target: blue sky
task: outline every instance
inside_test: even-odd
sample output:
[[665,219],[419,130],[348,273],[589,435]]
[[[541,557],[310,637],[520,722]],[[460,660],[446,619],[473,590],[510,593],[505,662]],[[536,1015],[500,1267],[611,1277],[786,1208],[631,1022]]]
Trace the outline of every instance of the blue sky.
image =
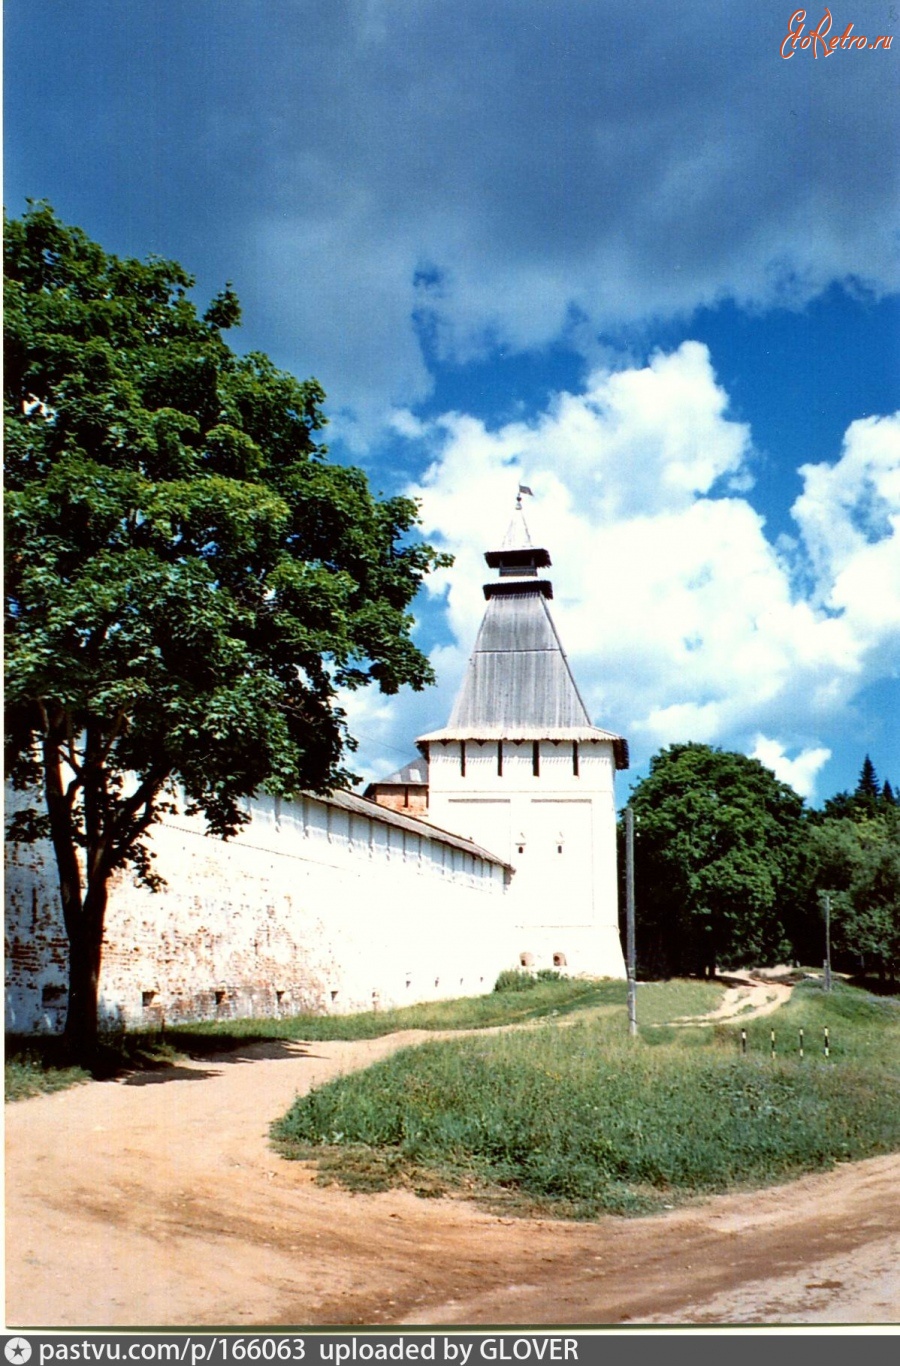
[[329,395],[331,451],[365,466],[377,489],[417,493],[427,534],[458,557],[416,604],[418,638],[438,667],[439,685],[422,696],[349,698],[359,772],[384,773],[412,754],[414,736],[445,721],[481,615],[482,551],[502,537],[520,477],[535,491],[526,509],[534,536],[552,552],[557,623],[595,722],[629,736],[637,776],[661,745],[691,738],[756,754],[815,802],[855,782],[864,752],[900,787],[900,232],[898,228],[900,6],[868,0],[832,4],[832,34],[899,35],[891,49],[778,52],[796,6],[768,0],[684,0],[677,7],[591,0],[212,0],[7,0],[5,7],[5,205],[13,216],[38,197],[117,253],[174,257],[196,275],[201,300],[232,280],[245,309],[238,347],[264,349],[284,368],[320,379]]

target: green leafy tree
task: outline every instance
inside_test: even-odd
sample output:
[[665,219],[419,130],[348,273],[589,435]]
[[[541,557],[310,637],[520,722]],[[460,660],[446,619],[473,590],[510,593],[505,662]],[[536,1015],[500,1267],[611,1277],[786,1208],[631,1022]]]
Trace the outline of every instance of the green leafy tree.
[[803,800],[755,759],[694,743],[670,746],[652,759],[648,777],[636,785],[631,801],[636,823],[635,866],[641,969],[650,973],[713,972],[717,964],[728,966],[744,961],[774,961],[789,949],[782,911],[796,875],[803,813]]
[[411,640],[408,608],[426,572],[447,560],[410,535],[418,510],[408,498],[375,498],[360,470],[329,463],[319,442],[324,394],[315,380],[300,382],[259,353],[238,357],[221,336],[241,318],[237,299],[228,285],[201,316],[188,296],[194,280],[174,261],[119,259],[56,217],[47,204],[32,204],[24,217],[5,226],[5,351],[8,775],[23,797],[10,834],[17,839],[51,838],[71,954],[67,1033],[77,1056],[90,1056],[96,1042],[99,973],[109,877],[125,865],[154,885],[147,832],[178,800],[205,816],[210,832],[227,838],[245,821],[241,801],[260,788],[285,795],[306,788],[322,791],[346,780],[341,755],[352,746],[335,691],[375,683],[386,693],[432,682],[429,664]]
[[835,963],[846,971],[876,971],[880,977],[895,978],[900,967],[900,814],[893,805],[866,817],[844,818],[829,818],[809,826],[805,848],[807,921],[814,944],[822,945],[819,906],[823,891],[831,898],[832,949]]

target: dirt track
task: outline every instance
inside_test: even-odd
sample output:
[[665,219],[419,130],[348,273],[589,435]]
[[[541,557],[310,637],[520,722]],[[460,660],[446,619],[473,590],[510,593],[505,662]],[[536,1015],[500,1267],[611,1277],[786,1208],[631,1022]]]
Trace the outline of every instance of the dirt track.
[[96,1083],[7,1107],[7,1322],[10,1327],[65,1326],[503,1324],[900,1322],[900,1154],[879,1158],[757,1194],[728,1196],[655,1218],[578,1225],[497,1218],[454,1200],[421,1200],[402,1192],[360,1197],[317,1185],[306,1167],[281,1160],[268,1147],[267,1126],[308,1086],[372,1061],[424,1036],[411,1034],[352,1044],[264,1045],[116,1083]]

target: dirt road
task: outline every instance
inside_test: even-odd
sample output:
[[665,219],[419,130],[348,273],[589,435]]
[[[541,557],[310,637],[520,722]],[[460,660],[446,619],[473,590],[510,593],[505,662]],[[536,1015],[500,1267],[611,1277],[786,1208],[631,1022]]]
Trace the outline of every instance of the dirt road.
[[754,1195],[732,1195],[653,1218],[574,1224],[497,1218],[454,1200],[422,1200],[402,1192],[362,1197],[318,1186],[304,1165],[279,1159],[268,1146],[267,1127],[300,1091],[424,1037],[414,1034],[356,1043],[262,1045],[119,1082],[93,1084],[7,1106],[7,1322],[10,1327],[65,1326],[504,1324],[900,1322],[900,1155],[879,1158]]

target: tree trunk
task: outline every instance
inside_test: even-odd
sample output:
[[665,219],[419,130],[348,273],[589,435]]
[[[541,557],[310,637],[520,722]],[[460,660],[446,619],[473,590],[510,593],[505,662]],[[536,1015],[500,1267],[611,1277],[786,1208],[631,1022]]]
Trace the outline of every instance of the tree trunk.
[[90,886],[77,916],[66,918],[70,946],[68,1007],[64,1035],[73,1057],[80,1065],[90,1068],[97,1061],[99,986],[102,951],[102,943],[107,897],[107,885],[104,879]]
[[[77,853],[74,790],[64,786],[60,745],[49,724],[43,744],[45,790],[51,837],[57,866],[64,922],[70,946],[68,1007],[64,1035],[73,1061],[91,1069],[96,1059],[98,1028],[98,1006],[101,953],[107,897],[108,870],[96,850],[87,849],[88,877],[84,879]],[[56,730],[61,725],[57,717]]]
[[[70,948],[68,1009],[64,1034],[73,1060],[91,1069],[97,1060],[99,985],[109,878],[115,868],[131,857],[144,867],[137,851],[139,840],[155,819],[154,802],[167,775],[166,769],[149,771],[127,799],[116,791],[110,795],[106,758],[122,720],[120,716],[106,735],[90,725],[86,726],[81,761],[70,738],[73,725],[61,707],[51,713],[43,711],[43,761],[45,796],[58,874],[63,915]],[[64,782],[64,769],[75,776]],[[83,860],[78,857],[79,845],[85,850]]]

